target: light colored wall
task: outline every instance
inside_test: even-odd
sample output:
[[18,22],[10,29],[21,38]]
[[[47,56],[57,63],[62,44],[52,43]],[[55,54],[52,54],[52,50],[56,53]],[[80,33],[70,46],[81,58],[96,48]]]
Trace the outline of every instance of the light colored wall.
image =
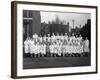
[[[10,78],[11,64],[11,0],[0,0],[0,80],[14,80]],[[97,74],[80,75],[68,76],[51,77],[40,78],[36,78],[32,79],[34,78],[26,79],[27,80],[100,80],[100,69],[99,68],[99,73]],[[99,6],[98,9],[99,9],[98,13],[99,15],[100,13],[100,0],[29,0],[32,1],[43,2],[58,3],[71,4],[86,5],[90,5]],[[100,24],[98,24],[98,48],[100,47],[100,30],[99,32],[100,28]],[[98,63],[98,67],[100,67],[100,48],[98,51],[98,58],[99,56]],[[98,15],[99,22],[98,20],[99,23],[100,21],[100,16]],[[25,1],[27,0],[23,0]],[[22,80],[24,80],[23,78]]]

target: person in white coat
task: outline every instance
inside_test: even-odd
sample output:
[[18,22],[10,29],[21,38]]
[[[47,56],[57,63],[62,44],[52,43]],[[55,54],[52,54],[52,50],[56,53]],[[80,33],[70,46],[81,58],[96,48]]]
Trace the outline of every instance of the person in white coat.
[[25,56],[26,58],[29,54],[29,49],[28,38],[24,41],[24,50]]
[[84,52],[89,52],[89,39],[88,41],[87,36],[84,42]]
[[53,56],[54,50],[53,52],[54,48],[53,43],[49,46],[51,56]]
[[53,32],[51,38],[51,43],[53,44],[55,42],[56,38],[55,34]]
[[35,42],[34,39],[31,39],[30,44],[30,53],[32,58],[35,52],[35,48],[34,50],[35,46]]
[[44,57],[46,54],[46,45],[44,44],[42,44],[42,51]]

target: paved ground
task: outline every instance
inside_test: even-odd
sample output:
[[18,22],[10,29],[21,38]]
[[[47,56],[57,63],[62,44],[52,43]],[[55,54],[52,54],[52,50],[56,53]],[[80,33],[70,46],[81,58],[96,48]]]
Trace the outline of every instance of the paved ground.
[[60,67],[69,67],[82,66],[90,66],[91,64],[90,65],[91,61],[91,60],[89,56],[87,57],[47,57],[33,58],[28,58],[30,57],[24,58],[23,63],[23,68],[26,69],[42,68],[47,68]]

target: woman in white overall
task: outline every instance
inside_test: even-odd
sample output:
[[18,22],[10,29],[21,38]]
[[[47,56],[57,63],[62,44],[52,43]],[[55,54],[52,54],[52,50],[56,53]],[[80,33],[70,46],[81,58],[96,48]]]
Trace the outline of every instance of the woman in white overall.
[[35,45],[33,44],[35,44],[34,39],[31,39],[30,44],[30,53],[32,58],[34,53],[35,53],[34,50]]
[[84,52],[89,52],[89,39],[88,41],[87,36],[84,42]]
[[25,57],[28,56],[29,52],[29,48],[28,37],[24,42],[24,47]]

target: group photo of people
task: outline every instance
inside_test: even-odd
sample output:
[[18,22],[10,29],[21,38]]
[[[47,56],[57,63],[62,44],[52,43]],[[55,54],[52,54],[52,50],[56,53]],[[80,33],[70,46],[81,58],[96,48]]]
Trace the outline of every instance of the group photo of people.
[[23,47],[22,45],[23,51],[23,69],[43,68],[47,68],[62,67],[86,66],[90,66],[91,64],[91,15],[88,13],[77,13],[65,12],[47,11],[29,10],[23,10]]
[[70,36],[67,35],[67,33],[63,34],[59,34],[59,33],[56,34],[52,33],[52,35],[48,34],[43,36],[35,34],[30,38],[31,37],[26,38],[26,40],[24,42],[24,51],[25,55],[23,56],[28,57],[54,57],[69,56],[89,56],[90,49],[89,46],[89,41],[87,37],[84,39],[83,38],[81,35],[74,35],[74,33]]

